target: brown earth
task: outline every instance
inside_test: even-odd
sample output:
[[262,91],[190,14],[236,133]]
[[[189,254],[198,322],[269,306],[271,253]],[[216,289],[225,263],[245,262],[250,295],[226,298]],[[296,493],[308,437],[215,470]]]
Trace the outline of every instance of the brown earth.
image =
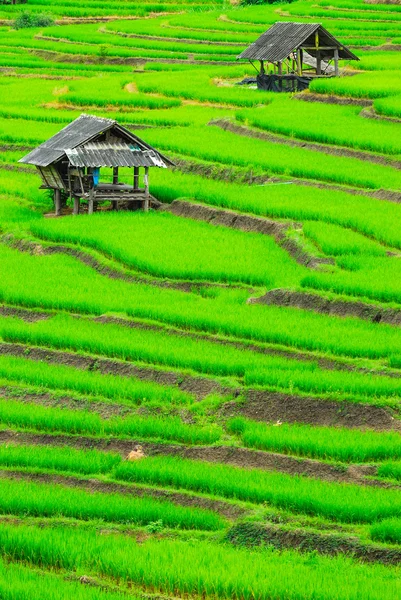
[[34,323],[42,320],[46,320],[53,316],[49,313],[41,312],[27,309],[11,307],[6,305],[0,305],[0,315],[8,317],[14,317],[25,321]]
[[329,426],[337,426],[349,428],[367,428],[379,431],[401,431],[401,420],[395,418],[392,409],[373,405],[344,401],[334,401],[326,399],[259,390],[248,390],[246,400],[243,404],[233,401],[226,403],[221,410],[224,417],[231,417],[240,414],[253,420],[265,422],[282,422]]
[[392,548],[374,544],[363,543],[357,536],[348,536],[339,534],[325,533],[302,529],[288,529],[272,524],[244,523],[233,526],[227,533],[227,538],[232,544],[250,546],[270,545],[278,549],[287,548],[293,548],[302,552],[318,552],[325,555],[332,555],[345,554],[367,563],[398,564],[401,562],[401,550],[396,547]]
[[330,104],[345,105],[354,105],[364,107],[369,107],[373,105],[373,100],[365,99],[358,99],[347,97],[341,97],[333,95],[316,94],[309,91],[297,94],[293,97],[299,100],[310,102],[318,102]]
[[323,314],[327,314],[344,317],[355,317],[375,323],[384,323],[399,327],[401,326],[401,309],[386,308],[358,301],[351,301],[335,299],[327,299],[317,294],[302,292],[298,292],[282,289],[275,289],[269,291],[264,295],[258,298],[251,298],[248,303],[293,307],[307,310],[311,310]]

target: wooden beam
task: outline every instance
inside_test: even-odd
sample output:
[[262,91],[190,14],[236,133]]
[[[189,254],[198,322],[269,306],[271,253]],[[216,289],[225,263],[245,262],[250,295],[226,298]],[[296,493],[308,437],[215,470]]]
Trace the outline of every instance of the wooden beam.
[[[319,46],[318,49],[320,50],[334,50],[339,48],[336,46]],[[301,48],[303,48],[305,50],[317,50],[317,48],[314,46],[306,46],[302,45]]]
[[261,75],[265,74],[265,72],[264,61],[262,60],[258,61],[260,62],[260,73]]
[[144,178],[145,190],[144,211],[148,212],[150,203],[149,188],[149,167],[145,167],[145,173]]
[[283,73],[282,66],[282,62],[278,62],[278,74],[280,77]]

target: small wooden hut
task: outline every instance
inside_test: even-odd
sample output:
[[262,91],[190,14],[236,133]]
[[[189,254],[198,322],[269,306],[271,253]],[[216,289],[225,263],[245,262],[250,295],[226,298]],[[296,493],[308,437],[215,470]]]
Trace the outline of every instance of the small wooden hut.
[[[83,114],[19,161],[19,162],[36,166],[42,178],[42,189],[53,190],[56,216],[61,214],[62,197],[71,197],[74,202],[73,214],[79,214],[81,200],[88,201],[88,213],[92,213],[98,202],[106,200],[111,201],[113,208],[117,210],[120,203],[127,203],[130,208],[141,208],[145,211],[149,209],[152,198],[149,192],[149,168],[154,167],[168,168],[172,162],[138,137],[114,120]],[[119,167],[133,168],[133,177],[131,185],[119,182]],[[111,168],[109,183],[100,181],[100,168]],[[141,169],[144,183],[141,188]]]
[[253,61],[259,61],[258,78],[257,77],[258,88],[274,91],[300,91],[307,88],[312,77],[339,76],[339,61],[344,59],[351,60],[359,60],[357,56],[354,54],[326,30],[320,23],[277,22],[273,25],[253,43],[239,55],[237,59],[248,59],[253,65]]

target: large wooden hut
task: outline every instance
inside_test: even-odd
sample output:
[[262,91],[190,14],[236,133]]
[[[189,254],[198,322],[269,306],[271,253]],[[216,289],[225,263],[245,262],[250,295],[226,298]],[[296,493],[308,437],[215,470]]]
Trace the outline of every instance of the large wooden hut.
[[[128,207],[148,210],[152,199],[149,190],[149,168],[154,167],[166,168],[172,164],[170,160],[114,120],[83,114],[18,162],[36,165],[42,179],[42,189],[53,190],[56,216],[61,214],[61,199],[69,196],[74,202],[74,214],[79,214],[81,199],[88,202],[88,213],[92,213],[98,201],[110,200],[114,209],[118,209],[119,203],[128,203]],[[119,182],[119,167],[133,168],[132,184],[129,185]],[[101,182],[100,171],[111,168],[109,182]],[[143,185],[141,186],[141,176],[143,174]]]
[[277,22],[273,25],[253,43],[239,55],[237,59],[247,59],[252,63],[259,60],[259,65],[257,82],[259,88],[275,91],[298,91],[307,88],[312,77],[339,76],[339,60],[359,60],[358,57],[327,31],[320,23]]

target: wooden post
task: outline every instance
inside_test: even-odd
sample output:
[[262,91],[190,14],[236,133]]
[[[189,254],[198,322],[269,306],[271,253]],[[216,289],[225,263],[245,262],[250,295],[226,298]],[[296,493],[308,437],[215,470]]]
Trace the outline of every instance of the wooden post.
[[335,48],[334,53],[334,60],[335,72],[335,76],[338,77],[339,75],[339,53],[338,48]]
[[321,58],[320,51],[317,51],[316,54],[316,73],[317,75],[321,75]]
[[113,170],[113,185],[117,185],[118,183],[118,174],[119,170],[118,167],[114,167]]
[[55,214],[56,216],[60,216],[61,212],[61,190],[59,189],[54,189],[54,198],[55,210]]
[[139,188],[139,167],[134,167],[134,186],[133,184],[134,190],[138,190]]
[[94,193],[94,188],[90,188],[89,192],[88,209],[88,213],[89,215],[93,214],[94,210],[94,197],[95,191]]
[[145,192],[144,211],[148,212],[150,203],[149,188],[149,167],[145,167],[144,183],[145,187]]
[[260,62],[260,75],[261,75],[265,74],[264,61],[262,60],[258,61]]
[[303,52],[301,48],[298,48],[297,53],[297,72],[298,76],[302,76],[302,65],[303,59],[302,61],[303,55],[302,57]]
[[74,197],[74,205],[73,214],[75,215],[79,215],[80,211],[80,198],[78,197]]
[[282,76],[283,73],[282,68],[282,62],[278,62],[278,75],[281,76]]

